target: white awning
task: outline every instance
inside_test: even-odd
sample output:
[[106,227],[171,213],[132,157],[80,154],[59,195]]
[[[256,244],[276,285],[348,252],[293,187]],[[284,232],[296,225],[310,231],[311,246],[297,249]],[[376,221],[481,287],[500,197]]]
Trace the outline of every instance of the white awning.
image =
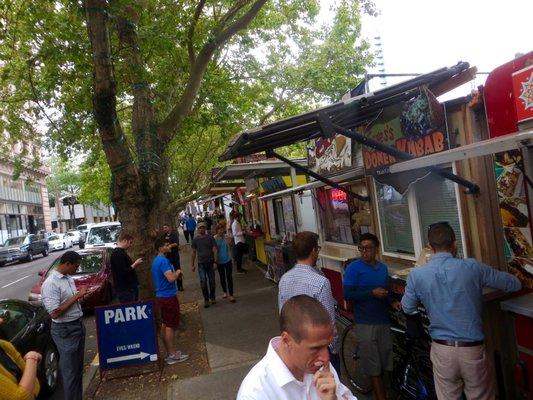
[[511,134],[498,137],[477,142],[434,154],[410,160],[397,163],[389,167],[389,173],[396,173],[426,167],[438,165],[466,159],[488,155],[533,145],[533,129],[529,129]]
[[206,198],[208,199],[203,199],[199,201],[199,204],[203,204],[207,203],[224,196],[230,195],[230,193],[224,193],[212,197]]
[[[316,180],[303,185],[297,186],[261,196],[259,199],[266,200],[272,198],[279,197],[319,187],[326,186],[324,182]],[[363,167],[357,167],[333,176],[327,178],[336,183],[341,183],[345,181],[353,180],[364,176],[364,171]]]

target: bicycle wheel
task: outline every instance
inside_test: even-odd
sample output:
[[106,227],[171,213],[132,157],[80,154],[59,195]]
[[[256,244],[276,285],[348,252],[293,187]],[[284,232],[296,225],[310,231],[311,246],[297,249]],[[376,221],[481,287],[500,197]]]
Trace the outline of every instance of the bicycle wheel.
[[345,328],[342,335],[341,350],[341,357],[343,366],[350,383],[355,390],[363,394],[371,393],[372,387],[370,377],[365,374],[362,370],[360,360],[358,353],[358,344],[355,333],[356,328],[353,323]]

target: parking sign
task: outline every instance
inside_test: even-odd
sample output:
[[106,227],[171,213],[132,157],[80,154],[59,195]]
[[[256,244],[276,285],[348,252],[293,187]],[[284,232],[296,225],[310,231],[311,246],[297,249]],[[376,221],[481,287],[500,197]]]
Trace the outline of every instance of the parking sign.
[[98,345],[100,369],[110,369],[143,364],[158,360],[157,336],[156,332],[152,301],[137,302],[99,307],[95,308]]

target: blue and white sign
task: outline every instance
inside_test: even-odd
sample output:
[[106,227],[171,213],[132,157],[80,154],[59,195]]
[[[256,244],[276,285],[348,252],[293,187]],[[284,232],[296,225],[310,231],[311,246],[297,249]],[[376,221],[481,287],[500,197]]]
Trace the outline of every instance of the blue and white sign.
[[144,364],[158,359],[157,335],[156,331],[152,300],[132,303],[119,304],[95,308],[98,345],[100,368],[105,369],[120,368],[120,367]]

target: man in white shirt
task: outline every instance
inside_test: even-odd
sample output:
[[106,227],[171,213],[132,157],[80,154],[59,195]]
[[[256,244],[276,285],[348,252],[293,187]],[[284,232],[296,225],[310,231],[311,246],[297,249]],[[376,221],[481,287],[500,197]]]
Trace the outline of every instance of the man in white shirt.
[[234,220],[231,225],[231,229],[234,240],[234,257],[236,264],[237,273],[244,273],[247,271],[242,268],[242,264],[243,256],[247,249],[246,242],[243,230],[240,221],[241,214],[237,211],[232,211]]
[[236,400],[357,400],[348,388],[341,383],[338,376],[330,362],[328,347],[333,339],[333,326],[330,316],[324,307],[318,300],[306,295],[298,295],[288,300],[282,308],[280,315],[280,324],[281,336],[273,338],[270,342],[265,357],[255,365],[242,382]]

